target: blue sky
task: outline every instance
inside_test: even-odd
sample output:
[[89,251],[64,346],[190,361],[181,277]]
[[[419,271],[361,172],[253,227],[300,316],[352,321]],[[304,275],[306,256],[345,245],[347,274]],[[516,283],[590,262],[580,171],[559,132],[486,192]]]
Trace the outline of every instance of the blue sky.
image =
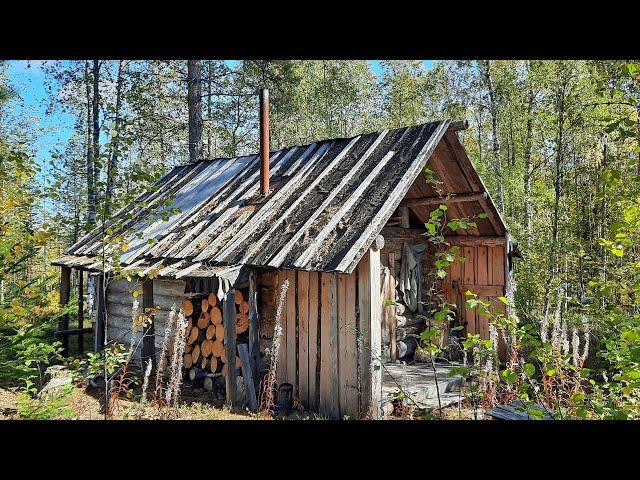
[[[36,159],[41,166],[45,166],[49,160],[51,150],[56,147],[60,147],[69,140],[72,130],[74,119],[71,115],[58,111],[53,115],[47,114],[48,93],[45,84],[45,73],[43,69],[44,62],[35,60],[27,61],[15,61],[7,61],[7,74],[12,85],[20,97],[18,101],[14,103],[13,114],[15,118],[24,121],[33,122],[43,130],[37,138],[33,146],[36,152]],[[371,60],[372,69],[377,76],[382,72],[380,60]],[[433,61],[426,59],[423,63],[427,69],[432,66]],[[229,66],[235,65],[237,61],[228,61]]]

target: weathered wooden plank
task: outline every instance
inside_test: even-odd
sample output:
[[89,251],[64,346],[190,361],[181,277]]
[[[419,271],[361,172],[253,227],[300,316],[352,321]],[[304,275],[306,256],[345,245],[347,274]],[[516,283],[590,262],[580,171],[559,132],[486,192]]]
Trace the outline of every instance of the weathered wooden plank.
[[[215,255],[219,259],[223,259],[230,254],[253,234],[258,227],[263,224],[265,219],[275,211],[280,204],[282,198],[291,193],[290,189],[281,189],[269,196],[267,202],[251,218],[243,227],[240,233],[235,236],[232,241],[228,242],[220,252]],[[310,161],[291,178],[291,182],[298,181],[307,170],[311,167],[314,162]],[[320,147],[314,154],[315,158],[323,154],[330,148],[331,144],[327,143]],[[302,155],[306,158],[315,148],[316,144],[312,144]],[[209,254],[209,250],[205,249],[195,260],[204,259]]]
[[346,273],[351,273],[357,264],[358,253],[369,246],[377,234],[388,220],[399,203],[406,194],[415,178],[425,166],[436,145],[449,124],[449,121],[442,121],[432,133],[429,139],[424,145],[411,164],[408,168],[403,178],[393,191],[368,225],[360,235],[358,240],[354,243],[346,253],[336,269]]
[[338,337],[337,347],[338,351],[338,372],[339,394],[339,407],[340,415],[344,416],[347,409],[347,394],[346,381],[347,373],[346,369],[347,365],[347,358],[346,354],[347,338],[346,305],[347,300],[346,285],[346,275],[337,274],[337,303]]
[[[396,335],[397,323],[395,309],[395,305],[391,305],[387,307],[388,313],[388,324],[390,340],[390,355],[392,360],[397,359],[397,342]],[[390,275],[387,294],[387,298],[392,302],[396,302],[397,298],[396,297],[397,273],[395,265],[395,254],[391,251],[388,255],[388,264],[390,272]]]
[[[468,284],[462,283],[459,287],[463,293],[468,290],[480,296],[491,297],[497,297],[503,295],[503,290],[501,286],[488,285]],[[456,292],[453,286],[449,284],[444,284],[441,289],[446,293],[452,291]]]
[[[70,282],[71,276],[71,267],[62,266],[61,269],[60,292],[60,305],[65,307],[68,303],[70,298],[70,290],[71,286]],[[67,314],[61,316],[58,325],[58,331],[69,330],[69,315]],[[69,341],[66,335],[62,337],[62,355],[67,357],[68,353]]]
[[250,364],[251,362],[249,355],[248,346],[245,344],[238,344],[238,351],[241,361],[242,372],[247,394],[247,399],[249,407],[252,412],[257,412],[258,407],[257,404],[257,398],[254,378]]
[[144,327],[142,333],[143,337],[142,342],[142,346],[141,359],[143,367],[146,368],[147,362],[151,359],[152,365],[152,369],[155,369],[156,365],[155,336],[154,301],[154,281],[151,279],[146,279],[143,283],[143,313],[150,318],[150,323]]
[[464,247],[462,250],[465,260],[463,266],[463,279],[466,284],[475,284],[475,262],[474,247]]
[[357,286],[356,271],[351,274],[346,276],[345,301],[345,328],[344,343],[340,343],[340,349],[343,354],[340,361],[341,369],[341,378],[340,383],[341,393],[345,389],[345,403],[341,405],[341,415],[347,415],[351,417],[357,417],[358,413],[358,394],[357,385],[358,381],[357,362],[357,338],[356,331],[357,327],[356,322]]
[[390,307],[384,305],[387,298],[389,288],[390,276],[390,270],[388,266],[388,256],[384,254],[381,258],[381,273],[382,279],[380,285],[380,296],[382,300],[381,307],[381,340],[384,345],[390,345],[389,324],[390,322],[388,318],[389,317]]
[[403,206],[401,201],[401,205],[399,208],[400,217],[399,224],[400,228],[410,228],[409,210],[409,206],[404,205]]
[[106,313],[107,298],[105,282],[105,275],[100,273],[97,277],[96,288],[97,292],[96,299],[96,316],[94,340],[95,344],[94,351],[103,351],[105,344],[105,335]]
[[[378,137],[362,156],[358,160],[354,166],[341,178],[338,184],[327,196],[292,237],[288,240],[287,244],[282,247],[278,253],[268,264],[276,267],[281,265],[286,256],[297,243],[300,238],[306,233],[316,219],[322,214],[332,201],[338,194],[361,168],[364,163],[375,150],[379,144],[389,131],[385,129]],[[321,243],[317,236],[313,243]]]
[[84,272],[80,270],[76,273],[78,273],[78,317],[77,315],[79,333],[78,334],[78,352],[81,356],[84,351],[84,334],[83,336],[84,324]]
[[300,401],[307,409],[309,404],[309,321],[309,272],[299,271],[298,274],[297,303],[298,307],[298,351],[299,349],[298,358],[299,385],[298,389]]
[[493,285],[505,285],[505,251],[503,246],[495,246],[497,247],[492,247],[493,253],[492,261],[493,279]]
[[487,285],[488,271],[487,248],[486,246],[477,246],[476,249],[476,266],[475,283],[482,285]]
[[363,179],[360,182],[355,190],[350,196],[331,217],[328,222],[324,225],[321,231],[317,233],[314,240],[300,256],[295,262],[295,266],[306,267],[325,240],[342,220],[345,215],[366,192],[370,185],[393,156],[396,153],[392,151],[386,154],[376,165],[372,171]]
[[[451,264],[451,271],[450,269],[451,274],[450,281],[461,281],[462,279],[463,263],[461,263],[458,259]],[[460,252],[456,255],[460,256]]]
[[399,208],[404,208],[418,206],[437,206],[441,204],[449,205],[456,203],[469,202],[482,200],[487,198],[487,192],[481,192],[479,193],[456,194],[444,199],[440,197],[429,197],[405,199],[400,203],[401,207]]
[[370,248],[358,265],[359,333],[362,337],[362,346],[359,353],[360,371],[360,414],[376,419],[380,417],[381,387],[382,383],[381,358],[381,299],[379,294],[380,290],[380,252]]
[[287,355],[286,359],[287,367],[287,382],[293,385],[294,394],[298,390],[297,371],[297,317],[296,319],[297,303],[296,293],[297,287],[297,272],[294,270],[287,270],[287,278],[289,281],[289,290],[287,291],[286,302],[287,324]]
[[260,349],[259,345],[260,337],[260,320],[258,310],[257,287],[256,272],[252,268],[249,273],[249,296],[248,300],[249,304],[249,342],[248,349],[250,364],[255,390],[258,391],[261,366],[260,363]]
[[229,361],[225,379],[226,393],[226,403],[231,407],[236,406],[236,379],[237,375],[235,362],[236,354],[236,334],[235,319],[236,315],[235,304],[235,289],[231,288],[226,294],[223,303],[224,344],[226,356]]
[[381,334],[380,324],[381,298],[375,294],[379,291],[380,273],[380,251],[372,247],[369,250],[369,271],[371,290],[370,308],[371,336],[371,391],[370,395],[371,401],[371,409],[370,413],[373,419],[380,419],[382,383]]
[[337,307],[337,273],[321,273],[321,316],[320,320],[321,338],[320,392],[320,412],[325,414],[332,418],[339,418],[339,382],[337,365],[338,361],[338,330]]
[[371,337],[371,303],[370,256],[367,252],[358,264],[357,271],[358,318],[357,318],[359,341],[358,355],[360,388],[358,394],[359,399],[358,416],[361,417],[369,414],[371,406]]
[[318,366],[319,366],[318,359],[319,317],[320,301],[320,274],[316,272],[310,272],[309,277],[309,296],[308,321],[308,409],[314,411],[318,409],[319,401]]

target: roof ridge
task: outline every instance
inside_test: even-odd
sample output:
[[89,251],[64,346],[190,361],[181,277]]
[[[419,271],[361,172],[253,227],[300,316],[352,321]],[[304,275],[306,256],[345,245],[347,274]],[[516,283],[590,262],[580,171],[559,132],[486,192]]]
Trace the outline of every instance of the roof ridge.
[[[359,133],[351,136],[343,136],[332,138],[328,138],[312,141],[308,143],[302,144],[289,145],[275,150],[271,150],[270,153],[280,152],[286,150],[296,147],[301,148],[308,147],[313,144],[318,144],[328,142],[333,142],[341,140],[350,140],[359,136],[363,136],[375,134],[379,134],[386,129],[384,129]],[[173,168],[195,165],[202,162],[227,161],[245,157],[257,156],[260,153],[256,152],[254,153],[246,154],[229,157],[225,157],[205,158],[191,162],[184,163],[176,165]],[[402,126],[388,129],[386,130],[393,131],[409,128],[419,127],[443,122],[449,120],[453,123],[453,120],[444,117],[443,119]]]

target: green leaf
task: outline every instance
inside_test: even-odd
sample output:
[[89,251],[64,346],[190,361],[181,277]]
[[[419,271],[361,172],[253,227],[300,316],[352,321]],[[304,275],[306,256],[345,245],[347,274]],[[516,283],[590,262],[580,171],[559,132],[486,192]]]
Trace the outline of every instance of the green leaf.
[[572,396],[572,402],[577,403],[579,403],[583,401],[586,397],[586,395],[582,393],[577,393]]
[[506,297],[502,296],[498,297],[499,300],[506,305],[509,305],[509,301]]
[[536,370],[534,365],[530,363],[528,363],[524,365],[524,370],[525,374],[529,377],[531,377],[535,375]]

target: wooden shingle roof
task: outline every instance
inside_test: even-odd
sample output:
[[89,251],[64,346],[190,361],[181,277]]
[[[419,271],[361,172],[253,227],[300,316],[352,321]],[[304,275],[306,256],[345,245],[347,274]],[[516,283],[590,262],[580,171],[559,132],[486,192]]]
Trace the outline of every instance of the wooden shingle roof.
[[[408,192],[450,125],[450,120],[425,124],[296,146],[270,153],[271,194],[262,198],[259,189],[259,156],[255,155],[202,161],[174,168],[158,181],[156,191],[144,195],[115,215],[124,221],[129,249],[120,256],[124,265],[179,264],[186,266],[198,264],[205,267],[236,265],[350,273]],[[87,262],[101,253],[101,232],[97,228],[67,250],[65,258],[82,257]],[[179,212],[164,220],[158,215],[167,208],[178,208]],[[170,207],[164,204],[170,198],[174,199]]]

